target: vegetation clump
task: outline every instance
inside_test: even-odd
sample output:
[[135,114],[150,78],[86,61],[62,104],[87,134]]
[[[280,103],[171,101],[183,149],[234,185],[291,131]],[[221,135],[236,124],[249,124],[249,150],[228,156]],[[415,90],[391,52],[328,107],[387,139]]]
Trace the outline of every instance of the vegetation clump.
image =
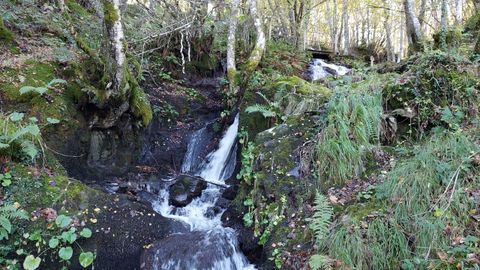
[[475,67],[467,60],[458,55],[440,51],[429,51],[412,58],[408,64],[408,70],[393,82],[388,85],[383,93],[385,101],[384,109],[391,114],[404,119],[409,119],[409,132],[416,131],[421,134],[434,126],[445,125],[442,116],[443,112],[450,111],[456,113],[461,123],[468,119],[474,119],[479,109],[479,96],[477,86],[477,81],[474,74]]

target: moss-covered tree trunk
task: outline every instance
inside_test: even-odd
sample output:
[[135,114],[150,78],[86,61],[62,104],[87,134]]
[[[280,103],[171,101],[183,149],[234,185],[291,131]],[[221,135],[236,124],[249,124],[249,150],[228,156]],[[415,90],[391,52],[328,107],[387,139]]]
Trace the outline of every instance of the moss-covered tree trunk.
[[128,112],[132,114],[137,118],[141,119],[142,123],[146,125],[152,120],[152,113],[150,104],[143,90],[140,88],[136,79],[129,71],[126,53],[127,48],[123,31],[122,20],[120,9],[120,0],[103,0],[104,22],[106,37],[103,48],[103,55],[96,60],[102,62],[97,64],[103,67],[102,89],[97,90],[93,103],[101,110],[92,120],[91,126],[104,129],[111,128],[117,124],[121,116]]
[[104,0],[104,15],[105,29],[107,34],[106,51],[106,73],[108,82],[106,85],[106,99],[113,97],[121,97],[125,95],[126,87],[125,68],[126,70],[126,59],[124,41],[124,36],[120,11],[120,0]]
[[256,0],[249,0],[249,8],[252,18],[253,18],[257,36],[255,46],[250,55],[246,63],[244,71],[244,80],[248,80],[251,75],[255,70],[260,62],[264,52],[266,44],[266,40],[261,20],[257,12],[257,4]]

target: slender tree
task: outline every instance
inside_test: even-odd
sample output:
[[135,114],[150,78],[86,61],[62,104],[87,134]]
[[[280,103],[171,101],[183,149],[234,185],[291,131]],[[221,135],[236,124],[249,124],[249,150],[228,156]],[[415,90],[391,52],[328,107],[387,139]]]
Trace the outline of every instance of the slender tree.
[[439,40],[440,46],[444,51],[446,48],[446,38],[447,32],[446,34],[447,29],[448,19],[448,11],[447,7],[448,5],[447,0],[442,0],[441,3],[441,18]]
[[403,1],[405,12],[405,16],[406,26],[409,44],[410,44],[409,49],[410,53],[421,50],[421,45],[422,33],[419,21],[417,16],[415,15],[413,1],[411,0],[405,0]]
[[230,13],[230,18],[228,34],[227,41],[227,77],[229,81],[230,91],[231,94],[236,94],[238,85],[237,80],[238,80],[237,75],[235,56],[235,46],[236,40],[235,38],[238,21],[238,9],[240,0],[233,0],[231,4]]
[[463,17],[462,19],[463,13],[463,0],[455,0],[455,21],[457,25],[461,24]]
[[347,55],[350,53],[350,42],[349,27],[349,23],[348,4],[348,0],[343,0],[343,12],[342,18],[343,24],[343,28],[344,48],[344,54]]

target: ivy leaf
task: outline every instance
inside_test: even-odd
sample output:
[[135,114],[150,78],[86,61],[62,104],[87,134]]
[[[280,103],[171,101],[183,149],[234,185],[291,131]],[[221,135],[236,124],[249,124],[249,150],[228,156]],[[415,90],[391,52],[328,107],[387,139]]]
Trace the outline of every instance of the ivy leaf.
[[53,239],[50,239],[48,244],[50,248],[56,248],[58,246],[59,242],[60,241],[56,238],[51,238]]
[[87,228],[82,228],[84,229],[80,232],[80,236],[84,237],[85,238],[90,238],[92,236],[92,232],[91,230]]
[[73,254],[73,249],[70,247],[62,247],[59,251],[58,253],[60,258],[63,260],[67,261],[70,260]]
[[94,258],[94,254],[91,252],[82,252],[79,257],[79,261],[81,266],[85,268],[86,268],[93,263]]
[[39,257],[35,257],[32,255],[28,255],[25,259],[23,263],[23,266],[25,270],[34,270],[38,268],[40,264],[41,260]]
[[55,222],[58,227],[62,228],[66,228],[71,222],[71,218],[67,216],[63,215],[58,215],[55,221]]
[[12,112],[14,113],[11,113],[9,117],[11,121],[16,122],[21,121],[23,119],[24,115],[24,113]]
[[47,118],[47,122],[50,124],[56,124],[60,123],[60,120],[59,120],[55,118]]

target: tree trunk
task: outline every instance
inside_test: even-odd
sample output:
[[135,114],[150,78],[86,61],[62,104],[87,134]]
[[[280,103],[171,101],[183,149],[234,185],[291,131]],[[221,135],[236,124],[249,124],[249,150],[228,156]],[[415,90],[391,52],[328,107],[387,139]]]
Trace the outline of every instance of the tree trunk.
[[421,27],[423,27],[425,20],[426,10],[427,4],[427,0],[422,0],[421,3],[419,15],[418,17],[419,21]]
[[231,4],[230,19],[228,32],[227,43],[227,76],[229,83],[229,93],[234,96],[238,90],[238,82],[235,57],[235,46],[236,40],[235,38],[238,21],[238,9],[240,0],[233,0]]
[[404,37],[405,19],[402,15],[401,19],[400,28],[399,52],[399,56],[398,63],[402,58],[403,60],[404,54]]
[[387,0],[383,0],[383,3],[386,8],[384,11],[384,15],[385,17],[384,22],[384,26],[386,35],[387,59],[389,61],[395,61],[395,56],[392,43],[391,31],[390,20],[390,12],[388,8],[389,6]]
[[249,7],[250,13],[254,21],[256,32],[256,43],[246,63],[244,73],[245,75],[243,79],[247,80],[257,67],[263,55],[265,49],[266,43],[265,36],[262,25],[261,20],[257,13],[257,4],[256,0],[249,0]]
[[108,100],[110,96],[122,96],[125,92],[125,66],[126,60],[124,42],[124,36],[120,11],[120,0],[109,0],[104,2],[104,19],[108,41],[107,43],[108,59],[106,63],[110,81],[107,85],[107,92],[106,97]]
[[455,0],[455,21],[457,25],[460,25],[462,23],[463,9],[463,0]]
[[422,33],[419,21],[414,11],[413,0],[404,0],[405,17],[407,33],[408,38],[410,46],[409,47],[409,52],[411,53],[419,51],[422,49],[421,46]]
[[440,48],[443,50],[445,50],[447,46],[446,41],[448,18],[448,13],[447,4],[448,6],[447,0],[442,0],[441,5],[441,18],[440,29],[439,38]]
[[344,54],[347,55],[350,53],[350,41],[349,30],[349,26],[348,19],[349,21],[348,6],[348,0],[343,0],[343,13],[342,17],[343,21],[343,26],[344,46]]

